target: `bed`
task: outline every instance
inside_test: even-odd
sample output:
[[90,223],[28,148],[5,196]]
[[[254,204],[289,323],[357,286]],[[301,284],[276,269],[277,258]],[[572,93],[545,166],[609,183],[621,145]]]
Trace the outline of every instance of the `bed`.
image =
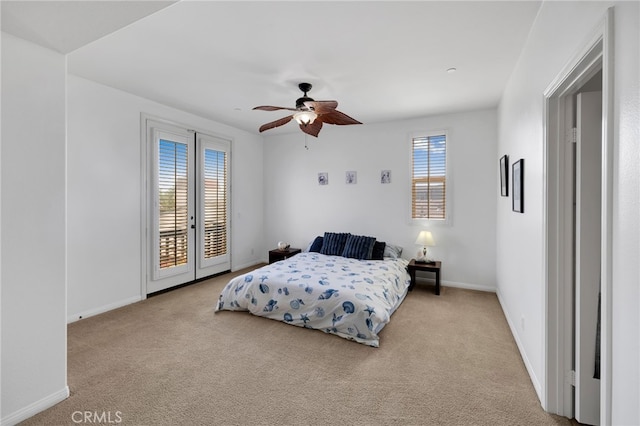
[[383,257],[379,260],[354,258],[311,251],[301,253],[289,258],[257,269],[234,278],[224,287],[217,302],[216,311],[248,311],[255,315],[277,320],[293,325],[319,330],[374,347],[379,347],[379,333],[390,320],[391,316],[405,298],[410,282],[407,267],[408,261],[399,257]]

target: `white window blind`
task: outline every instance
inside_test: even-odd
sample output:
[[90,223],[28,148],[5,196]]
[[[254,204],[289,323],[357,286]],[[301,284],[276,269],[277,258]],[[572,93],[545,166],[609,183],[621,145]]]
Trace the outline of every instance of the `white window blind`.
[[412,219],[446,219],[446,135],[440,133],[439,135],[414,137],[412,141]]
[[227,254],[227,213],[228,209],[227,172],[227,153],[223,151],[219,151],[211,149],[204,149],[204,244],[203,251],[205,260]]
[[161,269],[187,264],[188,258],[188,229],[189,225],[188,208],[188,188],[187,175],[188,171],[187,150],[186,144],[161,139],[159,143],[158,182],[159,208],[159,260]]

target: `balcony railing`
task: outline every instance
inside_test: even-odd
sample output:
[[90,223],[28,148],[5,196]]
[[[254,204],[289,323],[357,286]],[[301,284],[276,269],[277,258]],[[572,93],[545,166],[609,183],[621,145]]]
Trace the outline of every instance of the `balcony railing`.
[[[188,262],[188,229],[175,229],[162,231],[161,230],[159,238],[159,260],[161,269],[183,265]],[[227,236],[225,223],[217,223],[205,226],[203,246],[205,259],[223,255],[227,253]]]

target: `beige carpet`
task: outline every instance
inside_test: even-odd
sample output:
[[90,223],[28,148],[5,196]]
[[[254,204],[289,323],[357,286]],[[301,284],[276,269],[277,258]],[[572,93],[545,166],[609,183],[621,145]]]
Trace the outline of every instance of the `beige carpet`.
[[570,425],[569,420],[547,414],[541,408],[495,294],[444,287],[439,298],[430,286],[418,286],[410,293],[381,334],[380,348],[372,348],[318,331],[309,330],[239,312],[214,313],[214,305],[222,286],[237,272],[153,297],[126,307],[68,325],[68,383],[72,393],[68,399],[22,423],[26,425],[67,425],[86,424],[85,411],[93,423],[131,425],[467,425]]

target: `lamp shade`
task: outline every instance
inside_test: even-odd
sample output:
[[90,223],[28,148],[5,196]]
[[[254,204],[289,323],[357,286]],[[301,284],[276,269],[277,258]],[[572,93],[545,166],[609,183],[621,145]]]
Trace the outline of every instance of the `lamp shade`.
[[317,117],[316,113],[312,111],[300,111],[294,114],[294,118],[298,124],[303,125],[305,125],[312,124]]
[[418,236],[415,242],[416,245],[425,246],[435,246],[435,242],[432,235],[430,231],[421,231]]

